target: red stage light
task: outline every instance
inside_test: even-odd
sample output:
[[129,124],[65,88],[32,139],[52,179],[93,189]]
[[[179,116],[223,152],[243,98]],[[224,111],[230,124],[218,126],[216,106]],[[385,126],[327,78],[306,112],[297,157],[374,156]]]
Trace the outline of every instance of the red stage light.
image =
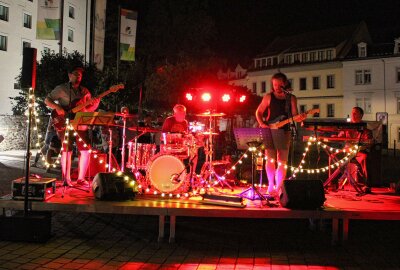
[[243,95],[241,96],[240,97],[239,102],[243,103],[246,99],[246,97],[247,96]]
[[190,101],[194,100],[193,99],[193,97],[191,93],[187,93],[186,95],[186,99]]
[[222,101],[225,102],[229,102],[231,97],[230,96],[229,94],[224,94],[222,97]]
[[201,97],[204,102],[207,102],[211,100],[211,94],[209,93],[203,93]]

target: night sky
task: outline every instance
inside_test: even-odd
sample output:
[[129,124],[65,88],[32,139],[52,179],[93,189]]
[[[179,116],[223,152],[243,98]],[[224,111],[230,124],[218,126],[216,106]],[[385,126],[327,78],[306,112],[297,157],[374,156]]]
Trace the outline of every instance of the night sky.
[[[216,43],[212,45],[214,50],[220,55],[230,59],[241,60],[250,58],[261,52],[263,48],[277,36],[311,31],[331,27],[358,23],[364,20],[369,28],[373,41],[378,42],[393,42],[394,37],[400,37],[400,2],[396,0],[282,0],[275,1],[265,0],[203,0],[208,3],[207,10],[214,22],[218,38]],[[189,0],[119,0],[121,6],[138,10],[139,14],[138,31],[143,27],[141,19],[145,17],[150,3],[156,1],[160,2],[164,1],[175,2],[185,5]],[[109,1],[116,5],[118,1]]]

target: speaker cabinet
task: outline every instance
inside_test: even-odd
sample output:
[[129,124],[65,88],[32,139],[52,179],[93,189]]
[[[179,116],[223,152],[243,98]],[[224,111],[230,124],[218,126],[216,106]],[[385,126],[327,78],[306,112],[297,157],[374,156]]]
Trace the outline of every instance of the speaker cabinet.
[[280,196],[280,202],[283,207],[293,209],[316,209],[322,206],[326,200],[322,180],[285,180],[283,184],[282,190],[282,194]]
[[36,242],[45,243],[51,236],[51,212],[29,212],[26,216],[22,211],[10,216],[0,216],[0,239],[6,241]]
[[29,88],[31,87],[35,89],[36,87],[36,65],[37,49],[35,48],[30,48],[27,47],[23,48],[23,60],[22,67],[21,84],[21,88]]
[[119,173],[98,173],[94,178],[92,185],[92,190],[94,194],[96,199],[103,200],[112,200],[116,201],[125,200],[133,200],[138,190],[137,183],[132,174],[131,175]]

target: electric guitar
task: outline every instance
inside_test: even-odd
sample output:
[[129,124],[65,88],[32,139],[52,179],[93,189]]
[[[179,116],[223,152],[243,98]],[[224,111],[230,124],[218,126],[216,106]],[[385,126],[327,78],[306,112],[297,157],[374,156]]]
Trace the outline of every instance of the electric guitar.
[[[278,117],[271,121],[268,121],[267,123],[271,129],[277,129],[289,123],[293,120],[294,121],[299,122],[303,115],[299,114],[295,116],[290,118],[284,119],[287,117],[283,115]],[[320,109],[318,108],[314,109],[312,109],[305,112],[308,115],[312,115],[316,113],[320,113]]]
[[[56,110],[52,110],[51,115],[52,120],[54,128],[58,131],[66,130],[65,129],[65,125],[66,117],[70,118],[68,119],[73,119],[74,115],[90,104],[95,98],[93,98],[79,105],[80,101],[81,100],[75,100],[71,102],[71,104],[70,108],[62,108],[66,111],[66,115],[59,115]],[[120,89],[124,89],[124,85],[122,84],[117,84],[119,85],[114,85],[112,86],[106,91],[95,97],[100,99],[109,94],[115,92],[119,91]]]

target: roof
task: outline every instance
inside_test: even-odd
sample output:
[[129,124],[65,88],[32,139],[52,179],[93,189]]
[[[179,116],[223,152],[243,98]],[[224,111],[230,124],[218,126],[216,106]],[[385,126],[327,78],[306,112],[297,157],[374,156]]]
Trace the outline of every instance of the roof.
[[[309,32],[288,36],[281,36],[274,39],[261,54],[256,57],[272,56],[284,53],[298,52],[305,51],[336,47],[342,43],[353,39],[358,31],[364,30],[368,31],[364,22],[353,25],[344,26],[321,30]],[[369,34],[366,41],[369,42]]]

